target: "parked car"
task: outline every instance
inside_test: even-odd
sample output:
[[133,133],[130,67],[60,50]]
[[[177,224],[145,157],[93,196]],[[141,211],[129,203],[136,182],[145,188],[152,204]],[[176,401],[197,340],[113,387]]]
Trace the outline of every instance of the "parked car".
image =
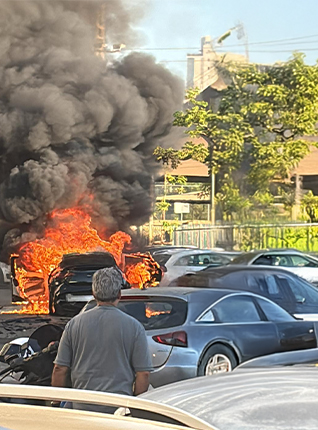
[[180,251],[190,249],[199,249],[195,246],[189,245],[182,246],[184,245],[149,245],[151,246],[147,246],[144,248],[144,252],[148,252],[152,255],[153,255],[159,252],[166,251],[176,250]]
[[318,348],[311,349],[301,350],[295,351],[291,351],[280,353],[271,354],[260,357],[255,358],[247,361],[238,366],[235,370],[244,369],[249,369],[262,368],[284,366],[302,366],[306,365],[311,366],[318,366]]
[[318,320],[318,290],[312,285],[302,278],[290,272],[278,267],[258,266],[241,266],[228,264],[227,266],[215,268],[208,268],[195,274],[190,274],[180,277],[172,282],[170,286],[195,287],[222,288],[229,288],[242,291],[249,291],[266,297],[276,303],[296,317],[308,320]]
[[160,265],[163,271],[163,276],[160,283],[160,286],[167,286],[176,278],[187,273],[191,273],[199,271],[208,266],[216,267],[222,265],[228,264],[231,260],[229,256],[226,255],[226,253],[207,250],[186,250],[182,251],[178,250],[172,250],[170,251],[158,252],[152,256]]
[[[146,290],[126,290],[122,292],[122,298],[119,304],[119,308],[137,319],[142,323],[146,331],[154,369],[150,376],[151,386],[156,387],[173,382],[202,375],[212,375],[216,373],[230,371],[240,363],[258,356],[278,352],[317,347],[317,340],[314,322],[297,320],[276,304],[265,298],[251,293],[217,289],[183,288],[159,287]],[[95,306],[95,301],[90,301],[82,311],[86,311]]]
[[314,257],[293,249],[276,249],[272,250],[264,250],[245,253],[232,260],[229,264],[238,265],[251,265],[274,266],[278,266],[290,271],[302,277],[317,286],[318,284],[318,259]]
[[[166,429],[177,430],[191,429],[202,430],[216,430],[213,426],[186,412],[173,407],[167,406],[151,401],[135,397],[101,392],[50,387],[5,385],[0,384],[0,430],[54,430],[58,429],[79,430],[133,430],[162,430]],[[58,401],[62,400],[70,402],[76,401],[80,403],[105,405],[125,408],[129,406],[135,411],[145,415],[145,419],[110,414],[55,407],[40,406],[12,403],[18,399],[24,399],[40,401]]]
[[173,384],[144,393],[141,398],[158,402],[164,405],[175,406],[182,410],[192,414],[220,430],[316,430],[318,421],[318,370],[315,366],[311,368],[299,368],[267,369],[255,371],[249,370],[220,375],[213,378],[198,378]]
[[[116,267],[121,272],[112,254],[105,252],[94,252],[90,253],[78,254],[76,253],[64,255],[59,266],[52,271],[48,280],[50,299],[49,298],[50,312],[62,316],[73,316],[78,313],[88,300],[92,298],[92,278],[95,272],[99,269],[107,267]],[[123,280],[123,288],[128,288],[131,286]]]
[[3,262],[0,262],[0,306],[9,305],[12,303],[12,295],[11,276],[11,270],[10,266]]

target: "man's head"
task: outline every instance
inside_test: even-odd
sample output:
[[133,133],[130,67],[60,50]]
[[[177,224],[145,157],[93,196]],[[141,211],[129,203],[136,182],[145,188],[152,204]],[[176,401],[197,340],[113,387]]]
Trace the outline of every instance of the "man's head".
[[117,268],[112,267],[108,268],[104,268],[96,271],[93,277],[92,290],[93,295],[97,302],[114,302],[119,299],[123,281],[123,278],[120,272]]

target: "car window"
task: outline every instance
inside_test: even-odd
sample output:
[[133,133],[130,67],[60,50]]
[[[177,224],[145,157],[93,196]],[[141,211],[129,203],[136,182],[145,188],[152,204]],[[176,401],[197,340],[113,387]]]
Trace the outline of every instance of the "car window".
[[232,259],[231,264],[235,264],[240,265],[248,264],[250,261],[252,257],[253,256],[249,253],[244,254],[244,253]]
[[218,266],[227,264],[230,260],[228,257],[220,255],[221,254],[211,253],[208,253],[204,254],[193,254],[185,257],[185,256],[180,258],[175,264],[177,266],[201,266],[203,267],[209,265],[214,265]]
[[153,257],[161,266],[164,266],[171,257],[171,254],[165,253],[157,253],[159,254],[154,254]]
[[213,306],[212,309],[217,321],[225,323],[234,323],[253,322],[257,322],[261,320],[260,316],[252,298],[248,296],[239,295],[237,296],[233,296],[227,297],[222,300]]
[[283,278],[288,285],[292,292],[295,298],[298,303],[304,303],[308,304],[317,305],[318,303],[318,290],[305,281],[300,278],[295,281],[291,278],[288,277],[284,278],[279,275],[278,277],[281,281]]
[[146,330],[172,327],[184,324],[187,314],[187,301],[172,299],[157,300],[141,299],[138,296],[138,300],[122,298],[118,305],[118,308],[135,318],[140,322],[141,322]]
[[209,310],[202,315],[199,319],[200,322],[211,322],[215,321],[215,318],[213,313],[211,309]]
[[301,256],[296,255],[295,255],[290,256],[290,257],[292,264],[290,264],[294,267],[318,267],[318,263],[315,260],[311,259]]
[[248,273],[247,276],[247,285],[249,290],[255,293],[258,293],[268,295],[268,289],[265,280],[264,275],[254,274],[256,275]]
[[269,255],[262,255],[253,262],[254,265],[272,265],[272,257]]
[[210,254],[208,258],[207,256],[207,260],[209,260],[209,263],[204,263],[211,265],[224,265],[228,264],[231,260],[228,256],[217,254]]
[[174,266],[188,266],[189,264],[190,258],[191,256],[187,255],[189,256],[184,256],[178,259],[174,264]]
[[290,257],[287,255],[273,255],[272,258],[272,265],[279,266],[283,266],[287,267],[292,265],[292,263]]
[[294,321],[294,318],[287,312],[279,306],[276,304],[266,300],[260,298],[256,298],[256,299],[258,303],[265,315],[268,320],[274,322],[279,322]]

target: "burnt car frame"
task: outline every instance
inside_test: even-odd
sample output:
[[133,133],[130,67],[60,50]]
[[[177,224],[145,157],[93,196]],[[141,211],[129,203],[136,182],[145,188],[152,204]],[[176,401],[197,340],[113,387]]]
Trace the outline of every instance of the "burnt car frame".
[[113,255],[107,252],[94,252],[83,254],[70,254],[64,255],[62,260],[57,268],[52,271],[48,280],[50,312],[61,316],[73,316],[78,313],[88,300],[92,298],[92,277],[97,270],[107,267],[115,267],[122,274],[122,289],[127,289],[133,287],[141,287],[138,285],[130,284],[125,278],[123,272],[127,267],[146,262],[150,279],[141,285],[142,289],[160,282],[162,273],[159,264],[154,260],[150,254],[133,253],[129,254],[122,254],[122,264],[118,266]]
[[[64,255],[62,260],[59,265],[51,273],[48,280],[50,313],[65,316],[73,316],[77,314],[88,300],[92,297],[92,277],[97,270],[108,267],[115,267],[122,274],[121,270],[117,265],[113,255],[107,252],[92,252],[94,253],[78,254],[74,253]],[[123,279],[122,288],[130,288],[130,285]]]

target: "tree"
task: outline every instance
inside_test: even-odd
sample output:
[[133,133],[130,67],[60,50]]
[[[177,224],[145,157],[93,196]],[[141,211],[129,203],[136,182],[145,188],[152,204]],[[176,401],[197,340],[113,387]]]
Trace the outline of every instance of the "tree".
[[303,196],[301,203],[301,207],[305,213],[308,217],[311,223],[317,223],[318,221],[318,196],[313,195],[312,191],[309,191],[308,193]]
[[316,126],[318,119],[318,65],[310,66],[305,64],[303,54],[297,54],[288,63],[259,67],[255,64],[239,68],[233,65],[221,71],[229,78],[230,83],[226,89],[221,92],[218,107],[214,112],[209,106],[207,102],[198,100],[198,92],[194,90],[187,91],[187,109],[175,113],[174,126],[185,127],[185,132],[191,138],[202,136],[206,140],[208,145],[196,144],[190,140],[179,150],[168,148],[157,147],[154,153],[158,160],[175,167],[183,160],[192,158],[208,165],[211,173],[230,178],[234,170],[245,169],[249,194],[254,194],[256,190],[266,192],[273,183],[290,182],[291,172],[305,155],[309,153],[311,145],[316,143],[306,141],[303,137],[317,134]]
[[249,199],[243,197],[240,192],[234,181],[230,178],[225,177],[223,181],[220,190],[216,196],[216,200],[220,207],[224,218],[227,221],[245,221],[248,217],[248,212],[252,205]]

